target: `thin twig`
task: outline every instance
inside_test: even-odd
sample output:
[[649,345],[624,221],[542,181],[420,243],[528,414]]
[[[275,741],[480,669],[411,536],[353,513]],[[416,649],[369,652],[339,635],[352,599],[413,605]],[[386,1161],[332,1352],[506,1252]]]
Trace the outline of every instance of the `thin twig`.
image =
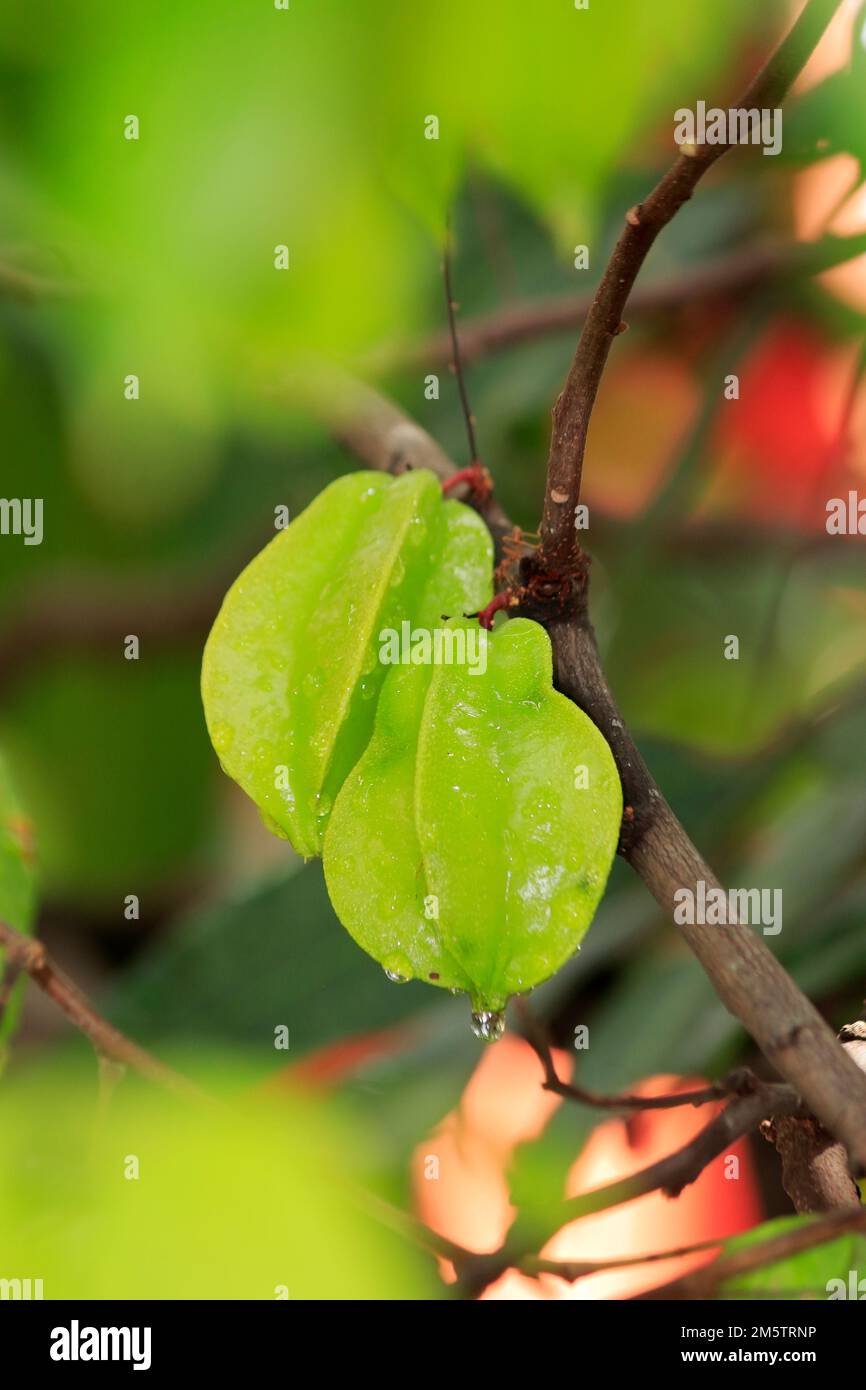
[[[658,789],[620,714],[601,665],[586,605],[586,565],[576,566],[581,554],[573,523],[590,414],[611,344],[618,331],[630,290],[655,237],[690,196],[701,176],[729,147],[703,146],[681,155],[644,203],[632,210],[611,257],[583,329],[569,377],[555,408],[537,572],[552,570],[579,576],[572,603],[543,615],[554,649],[557,687],[585,711],[609,741],[622,779],[625,811],[620,849],[667,913],[675,918],[680,891],[723,890]],[[866,1172],[866,1079],[846,1056],[821,1017],[773,955],[746,924],[676,923],[701,963],[723,1003],[747,1028],[773,1066],[796,1088],[814,1114],[846,1147],[855,1173]],[[738,103],[741,108],[774,108],[783,98],[838,7],[838,0],[808,0],[792,29]]]
[[[826,1128],[844,1144],[855,1172],[866,1172],[866,1078],[845,1053],[817,1011],[750,926],[737,922],[724,925],[678,923],[681,933],[701,963],[721,1001],[752,1035],[770,1062],[789,1083],[788,1102],[799,1104],[797,1093]],[[680,890],[721,887],[658,789],[617,707],[601,665],[585,601],[581,605],[558,614],[554,605],[544,618],[554,649],[556,686],[589,715],[610,744],[623,784],[625,811],[620,849],[673,920]],[[723,145],[681,156],[647,201],[630,215],[590,311],[572,371],[556,411],[548,483],[546,538],[548,562],[561,546],[566,574],[574,553],[573,507],[579,498],[580,473],[590,408],[629,290],[658,231],[690,195],[702,173],[726,150]],[[835,11],[835,0],[810,0],[786,39],[741,100],[743,107],[774,107],[786,92]],[[331,397],[322,414],[332,420],[338,415],[336,434],[376,467],[393,467],[393,449],[381,447],[391,434],[395,412],[405,430],[405,418],[385,403],[372,404],[367,390],[362,420],[353,420],[350,403],[319,380],[319,397]],[[745,1119],[754,1127],[759,1094],[738,1099],[714,1122],[717,1132]],[[500,507],[496,525],[511,527]]]
[[365,1189],[357,1191],[358,1198],[376,1219],[416,1245],[441,1258],[450,1261],[458,1271],[465,1265],[471,1264],[476,1257],[474,1253],[440,1235],[402,1210],[373,1193]]
[[475,421],[469,402],[456,322],[456,304],[453,296],[451,267],[452,251],[451,222],[449,217],[446,227],[443,255],[443,275],[451,351],[450,367],[456,378],[468,441],[470,466],[479,462],[479,457],[475,432]]
[[[736,1142],[756,1129],[764,1120],[778,1115],[795,1114],[802,1110],[802,1103],[793,1088],[786,1085],[759,1082],[750,1094],[738,1096],[691,1140],[674,1153],[624,1178],[563,1201],[549,1214],[542,1234],[534,1227],[531,1238],[536,1247],[542,1246],[567,1224],[658,1191],[671,1198],[678,1196],[684,1188],[697,1180],[711,1162]],[[501,1249],[491,1255],[477,1256],[463,1267],[460,1282],[464,1297],[476,1297],[509,1268],[521,1266],[535,1252],[525,1247],[527,1237],[512,1233]]]
[[16,601],[15,609],[0,620],[0,688],[5,687],[38,659],[55,657],[69,650],[102,650],[116,642],[118,652],[126,635],[135,634],[143,643],[152,638],[163,647],[173,642],[204,638],[216,615],[225,589],[238,570],[238,560],[230,566],[221,566],[203,579],[149,579],[124,582],[68,577],[61,583],[53,580],[32,587]]
[[679,1150],[625,1178],[566,1200],[563,1204],[563,1223],[630,1201],[654,1191],[660,1191],[668,1197],[676,1197],[686,1187],[698,1179],[708,1165],[734,1143],[755,1130],[766,1117],[796,1113],[802,1109],[802,1102],[793,1088],[784,1084],[761,1083],[749,1094],[736,1097],[699,1133]]
[[[771,244],[743,249],[644,285],[636,284],[629,299],[630,317],[663,313],[716,301],[728,302],[757,288],[791,278],[817,275],[866,251],[866,233],[849,236],[826,236],[815,242]],[[460,352],[463,365],[529,343],[579,329],[594,302],[595,290],[575,294],[522,302],[460,321]],[[449,364],[453,351],[450,333],[445,331],[403,347],[381,347],[364,359],[364,368],[372,374],[393,370],[429,369]]]
[[558,1075],[548,1034],[540,1019],[530,1010],[525,1000],[517,999],[513,1006],[520,1019],[524,1038],[534,1050],[541,1063],[544,1073],[542,1089],[588,1107],[614,1111],[666,1110],[690,1105],[696,1107],[755,1090],[759,1084],[753,1073],[745,1068],[737,1069],[721,1081],[698,1089],[657,1096],[626,1093],[607,1095],[563,1081]]
[[[857,1211],[845,1210],[792,1228],[766,1240],[723,1255],[701,1269],[637,1296],[638,1300],[711,1299],[724,1283],[761,1268],[786,1260],[818,1245],[850,1232],[866,1233],[866,1213],[861,1209]],[[779,1296],[789,1298],[803,1291],[779,1290]],[[747,1296],[754,1296],[750,1289]]]
[[[690,198],[702,176],[732,147],[727,143],[699,145],[683,152],[644,201],[630,211],[588,312],[566,383],[555,405],[547,467],[547,485],[540,529],[542,566],[553,572],[565,572],[579,544],[572,520],[580,499],[581,477],[590,417],[613,340],[620,332],[631,289],[649,251],[660,232]],[[744,94],[733,105],[740,109],[774,109],[781,103],[838,8],[839,0],[808,0],[793,27]]]
[[718,1248],[724,1243],[723,1239],[715,1239],[673,1249],[653,1252],[647,1254],[608,1259],[564,1261],[551,1260],[531,1255],[519,1263],[521,1271],[533,1277],[543,1274],[550,1274],[572,1283],[595,1274],[663,1262],[667,1260],[684,1258]]
[[[444,482],[451,480],[457,471],[455,464],[433,438],[406,413],[377,391],[329,363],[316,362],[302,366],[297,363],[282,382],[282,392],[289,401],[310,411],[322,422],[334,438],[369,467],[398,475],[410,469],[425,468],[433,472]],[[500,542],[515,529],[495,497],[485,492],[475,492],[465,484],[462,493],[484,519],[495,541]]]
[[[702,965],[720,999],[756,1041],[771,1064],[801,1094],[811,1110],[845,1146],[856,1171],[866,1171],[866,1079],[844,1053],[829,1027],[773,954],[748,925],[735,923],[725,926],[682,924],[677,927]],[[622,781],[626,814],[620,850],[673,921],[677,890],[705,881],[708,890],[721,887],[656,786],[615,702],[600,661],[588,613],[576,619],[566,614],[546,619],[555,655],[555,685],[591,717],[610,745]],[[319,364],[313,372],[318,414],[337,437],[370,466],[398,472],[408,463],[432,468],[443,479],[454,473],[454,465],[422,428],[375,391]],[[478,507],[497,540],[511,535],[514,526],[499,504],[490,499]]]
[[153,1057],[98,1014],[78,987],[60,972],[39,941],[23,935],[0,921],[0,946],[10,962],[26,973],[45,994],[57,1004],[75,1026],[90,1040],[100,1058],[128,1067],[185,1099],[199,1102],[207,1098],[194,1084]]

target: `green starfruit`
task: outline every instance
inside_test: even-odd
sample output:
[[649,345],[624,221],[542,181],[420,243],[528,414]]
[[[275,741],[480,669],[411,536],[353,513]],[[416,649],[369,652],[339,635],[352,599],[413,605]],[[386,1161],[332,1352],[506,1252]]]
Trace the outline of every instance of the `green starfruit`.
[[479,608],[492,593],[492,545],[487,530],[474,511],[454,501],[443,501],[440,483],[432,473],[419,469],[395,479],[373,471],[348,474],[329,486],[247,566],[227,594],[205,647],[201,690],[209,732],[223,767],[258,805],[269,828],[289,839],[304,856],[318,855],[334,798],[370,739],[380,689],[388,668],[381,659],[381,634]]
[[[578,947],[602,895],[617,845],[622,811],[621,787],[609,745],[586,715],[552,687],[552,652],[546,631],[533,621],[516,618],[490,635],[484,661],[395,668],[383,686],[372,740],[337,797],[324,842],[324,866],[329,893],[338,916],[355,940],[396,979],[416,978],[469,994],[476,1031],[485,1038],[500,1036],[505,1002],[551,976]],[[456,618],[448,628],[468,632],[472,625]]]

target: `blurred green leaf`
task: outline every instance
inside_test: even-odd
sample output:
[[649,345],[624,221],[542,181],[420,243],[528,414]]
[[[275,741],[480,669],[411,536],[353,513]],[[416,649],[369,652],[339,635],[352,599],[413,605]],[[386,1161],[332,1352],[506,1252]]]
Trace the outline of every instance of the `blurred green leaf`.
[[640,957],[621,973],[609,996],[589,1017],[590,1046],[586,1052],[578,1052],[576,1081],[607,1093],[623,1089],[643,1077],[664,1074],[703,1075],[717,1070],[720,1058],[742,1034],[738,1024],[723,1008],[701,967],[675,933],[675,927],[665,924],[663,939],[652,949],[645,946]]
[[156,656],[143,641],[139,660],[125,660],[119,640],[114,656],[55,655],[34,673],[23,675],[7,693],[0,724],[11,767],[37,828],[44,892],[71,901],[105,904],[116,899],[118,921],[122,921],[123,897],[163,884],[186,865],[208,826],[210,784],[216,773],[204,729],[198,690],[197,654]]
[[[380,967],[360,950],[338,922],[328,899],[318,860],[287,877],[259,887],[248,896],[203,910],[180,922],[132,969],[109,1002],[112,1020],[141,1041],[184,1038],[255,1043],[262,1068],[266,1072],[330,1043],[391,1026],[452,1004],[449,998],[431,1001],[429,989],[411,984],[395,985],[386,979]],[[274,1051],[274,1029],[281,1024],[290,1030],[290,1052]],[[461,1011],[469,1035],[466,1006]]]
[[[852,1297],[848,1291],[850,1273],[855,1272],[854,1284],[866,1274],[866,1237],[856,1233],[845,1234],[803,1251],[787,1259],[768,1265],[726,1281],[720,1287],[719,1298],[758,1295],[784,1298],[810,1297],[825,1300],[835,1292],[836,1297]],[[771,1238],[807,1225],[813,1217],[784,1217],[761,1225],[726,1242],[723,1254],[729,1254],[751,1247]],[[841,1292],[838,1284],[831,1286],[831,1281],[841,1281],[846,1292]]]
[[850,67],[834,72],[802,95],[785,115],[782,158],[800,165],[843,153],[852,154],[857,161],[861,180],[866,170],[866,64],[861,60]]
[[107,1111],[99,1116],[93,1067],[79,1075],[63,1068],[28,1072],[5,1088],[0,1102],[0,1221],[6,1277],[41,1277],[46,1299],[411,1299],[436,1296],[437,1285],[431,1263],[379,1222],[368,1207],[365,1188],[373,1175],[369,1139],[358,1123],[308,1095],[286,1089],[274,1100],[247,1095],[252,1076],[239,1056],[225,1053],[199,1056],[196,1070],[209,1091],[221,1099],[199,1107],[152,1090],[129,1076],[116,1088]]
[[[344,352],[397,333],[419,318],[423,289],[435,278],[445,214],[466,161],[493,171],[545,217],[570,265],[573,244],[592,240],[602,181],[659,127],[672,154],[676,106],[719,84],[745,26],[754,22],[745,0],[711,0],[685,9],[673,0],[658,0],[651,13],[641,0],[579,11],[560,0],[538,0],[530,16],[521,0],[443,0],[432,8],[371,0],[361,9],[330,0],[280,13],[268,5],[240,11],[233,0],[211,0],[205,20],[195,6],[155,0],[143,11],[120,12],[107,0],[91,0],[58,13],[36,43],[19,5],[8,6],[0,26],[0,56],[15,72],[17,100],[0,107],[0,129],[17,158],[6,170],[17,240],[56,247],[106,299],[122,298],[111,365],[90,338],[93,316],[65,315],[71,371],[107,404],[135,364],[139,346],[168,343],[176,380],[194,392],[204,373],[213,421],[231,406],[214,388],[219,380],[235,399],[244,367],[279,375],[278,357],[294,346]],[[274,247],[289,246],[290,269],[274,271]],[[123,138],[128,113],[141,121],[138,140]],[[438,140],[424,138],[430,116],[439,120]]]
[[[833,556],[799,558],[788,569],[783,556],[765,547],[745,555],[737,549],[691,561],[681,554],[670,560],[655,552],[641,569],[639,594],[629,583],[628,569],[609,567],[614,599],[613,639],[607,651],[608,672],[631,724],[638,733],[676,740],[718,756],[755,753],[792,721],[806,718],[834,689],[842,693],[862,664],[864,580],[862,562],[854,547],[841,546]],[[727,635],[739,638],[739,659],[724,658]]]

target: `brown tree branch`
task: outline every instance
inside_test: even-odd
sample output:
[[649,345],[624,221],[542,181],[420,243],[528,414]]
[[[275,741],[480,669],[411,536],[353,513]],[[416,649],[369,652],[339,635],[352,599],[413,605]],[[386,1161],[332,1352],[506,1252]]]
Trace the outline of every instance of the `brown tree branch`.
[[520,1264],[521,1271],[533,1277],[543,1274],[550,1274],[572,1283],[595,1274],[637,1267],[685,1257],[717,1248],[725,1242],[721,1238],[682,1247],[639,1255],[607,1259],[564,1261],[550,1260],[535,1256],[526,1257]]
[[[539,554],[531,560],[537,574],[552,571],[575,577],[573,602],[558,612],[548,603],[547,624],[555,653],[557,686],[588,714],[609,740],[622,779],[625,807],[621,849],[668,915],[675,917],[678,890],[720,890],[720,886],[656,786],[618,711],[602,669],[586,607],[586,564],[582,560],[572,517],[579,498],[582,464],[590,415],[611,343],[618,332],[630,289],[656,236],[689,197],[701,176],[729,147],[705,145],[682,154],[646,200],[628,216],[586,320],[567,382],[555,408]],[[795,1086],[814,1114],[845,1146],[857,1174],[866,1170],[866,1078],[844,1053],[822,1019],[762,941],[745,924],[682,924],[678,927],[711,980],[723,1004],[744,1024],[773,1066]],[[774,108],[783,98],[838,7],[837,0],[808,0],[793,28],[737,104],[743,108]]]
[[[728,1078],[734,1098],[703,1130],[674,1153],[625,1178],[569,1199],[558,1207],[543,1238],[534,1233],[537,1245],[542,1245],[566,1223],[626,1203],[658,1190],[672,1199],[699,1177],[708,1165],[734,1143],[759,1127],[776,1131],[785,1124],[815,1126],[792,1086],[763,1082],[744,1069]],[[572,1279],[633,1261],[587,1262],[556,1268],[525,1248],[525,1238],[512,1234],[500,1250],[492,1255],[462,1257],[461,1283],[467,1295],[475,1297],[509,1267],[519,1267],[530,1273],[553,1272]],[[859,1200],[852,1200],[850,1190],[839,1188],[834,1220],[844,1226],[852,1211],[858,1213],[856,1220],[866,1221]],[[543,1064],[556,1074],[542,1031],[530,1014],[526,1019]],[[851,1038],[845,1045],[866,1049],[866,1025],[859,1021],[842,1029],[842,1036]],[[839,1182],[839,1172],[827,1168],[816,1190],[823,1201],[832,1189],[827,1184]],[[811,1238],[795,1237],[790,1254],[823,1238],[819,1233]],[[713,1286],[741,1269],[734,1263],[726,1273],[723,1266]],[[744,1268],[757,1267],[770,1259],[747,1256]],[[662,1260],[677,1251],[648,1257]],[[556,1087],[557,1093],[569,1095],[570,1089]],[[670,1296],[710,1296],[684,1293]],[[819,1224],[805,1229],[819,1232]],[[586,1095],[579,1093],[576,1098],[584,1102]]]
[[[672,1154],[627,1177],[563,1201],[551,1215],[542,1235],[534,1228],[530,1238],[538,1249],[565,1225],[582,1218],[632,1201],[656,1191],[673,1198],[697,1179],[711,1162],[768,1118],[802,1112],[802,1102],[792,1086],[756,1081],[752,1092],[737,1097],[690,1141]],[[465,1297],[475,1298],[508,1269],[521,1266],[535,1254],[526,1247],[527,1236],[513,1231],[500,1250],[464,1261],[460,1284]]]
[[[845,1150],[822,1125],[810,1116],[779,1117],[762,1125],[761,1130],[765,1138],[774,1144],[781,1159],[783,1187],[798,1212],[824,1212],[846,1207],[859,1208],[861,1204],[860,1191],[851,1176]],[[839,1035],[842,1048],[862,1072],[866,1070],[866,1021],[862,1018],[844,1026]]]
[[42,991],[59,1006],[74,1025],[90,1040],[98,1056],[131,1069],[184,1099],[199,1102],[207,1098],[194,1084],[159,1061],[124,1035],[95,1011],[80,989],[60,972],[41,943],[16,931],[5,923],[0,922],[0,947],[12,967],[27,974]]
[[797,1212],[810,1213],[848,1208],[861,1209],[859,1188],[851,1176],[844,1148],[811,1116],[789,1116],[767,1121],[760,1127],[764,1137],[774,1144],[781,1161],[781,1179],[783,1187]]
[[[311,411],[324,425],[335,439],[368,467],[397,475],[410,469],[427,468],[446,482],[458,469],[432,437],[403,411],[377,391],[329,364],[317,363],[306,367],[296,366],[283,383],[283,390],[289,400]],[[494,496],[474,498],[467,485],[451,494],[472,502],[487,524],[495,540],[499,542],[515,528]]]
[[30,588],[0,620],[0,689],[36,660],[49,655],[53,657],[71,650],[103,650],[116,642],[118,652],[126,635],[134,634],[144,641],[152,638],[164,645],[206,636],[227,587],[237,572],[238,564],[221,568],[203,580],[157,579],[129,582],[88,579],[53,581]]
[[542,1089],[588,1107],[621,1112],[627,1111],[665,1110],[690,1105],[696,1107],[738,1094],[753,1091],[758,1084],[753,1074],[746,1068],[736,1069],[721,1081],[696,1090],[656,1096],[627,1093],[607,1095],[563,1081],[557,1073],[547,1030],[523,999],[517,999],[513,1006],[520,1019],[523,1035],[538,1057],[544,1073]]
[[[691,196],[701,178],[730,147],[728,143],[706,144],[685,149],[645,200],[630,211],[586,317],[570,372],[554,408],[543,515],[540,527],[542,568],[566,574],[579,547],[573,517],[580,498],[581,475],[590,418],[612,343],[621,330],[623,316],[633,284],[656,237]],[[808,0],[793,27],[735,106],[740,109],[774,109],[781,103],[838,8],[839,0]]]
[[709,1164],[738,1140],[754,1131],[767,1117],[796,1113],[802,1109],[802,1102],[793,1087],[784,1084],[756,1082],[755,1089],[750,1093],[735,1097],[703,1130],[679,1150],[625,1178],[566,1200],[563,1204],[563,1223],[627,1202],[656,1191],[673,1198],[697,1179]]
[[[815,1116],[845,1145],[855,1172],[866,1172],[866,1077],[845,1055],[830,1029],[760,938],[744,923],[721,926],[685,924],[678,928],[700,961],[720,999],[756,1041],[772,1065],[797,1090]],[[577,615],[543,615],[554,649],[556,687],[587,713],[609,742],[622,780],[625,809],[620,853],[631,863],[669,917],[674,920],[676,891],[705,882],[708,890],[721,887],[659,791],[615,703],[600,662],[591,624],[585,609]],[[456,471],[448,458],[421,428],[373,390],[318,365],[304,383],[308,404],[313,382],[317,413],[336,438],[370,466],[398,472],[407,466],[430,467],[443,479]],[[493,509],[492,532],[499,540],[514,529],[501,507],[491,500],[481,505]]]
[[[866,233],[846,237],[830,236],[809,243],[775,243],[743,249],[665,278],[634,286],[628,304],[630,316],[662,313],[713,301],[729,302],[758,287],[790,278],[817,275],[866,251]],[[593,305],[596,291],[523,302],[460,322],[460,353],[464,365],[518,346],[579,328]],[[372,375],[391,370],[429,370],[447,365],[451,358],[450,334],[438,333],[403,348],[382,348],[364,361],[364,369]]]
[[[790,1086],[777,1088],[773,1109],[762,1091],[736,1098],[687,1150],[618,1185],[575,1199],[570,1211],[582,1213],[656,1189],[679,1190],[734,1138],[750,1131],[769,1114],[796,1114],[803,1102],[845,1147],[856,1173],[866,1171],[866,1078],[845,1054],[823,1020],[761,940],[744,924],[711,925],[681,924],[680,930],[704,968],[723,1004],[740,1020]],[[683,153],[644,204],[632,211],[589,311],[571,373],[555,410],[540,554],[529,558],[537,574],[547,568],[574,575],[580,554],[573,523],[589,417],[606,359],[632,284],[656,235],[688,198],[703,173],[725,152],[723,144]],[[623,783],[625,810],[621,850],[669,916],[673,916],[678,889],[721,888],[657,788],[618,710],[602,670],[586,606],[586,568],[579,569],[578,601],[559,613],[551,602],[534,613],[548,626],[555,655],[557,686],[591,717],[610,743]],[[441,452],[399,412],[365,391],[359,399],[320,381],[318,391],[322,414],[339,438],[369,463],[396,471],[405,466],[430,466],[443,475]],[[741,107],[773,107],[780,101],[834,13],[837,0],[809,0],[791,32],[740,101]],[[497,1258],[487,1256],[472,1277],[476,1285],[495,1276]],[[500,512],[495,521],[500,537],[509,520]]]

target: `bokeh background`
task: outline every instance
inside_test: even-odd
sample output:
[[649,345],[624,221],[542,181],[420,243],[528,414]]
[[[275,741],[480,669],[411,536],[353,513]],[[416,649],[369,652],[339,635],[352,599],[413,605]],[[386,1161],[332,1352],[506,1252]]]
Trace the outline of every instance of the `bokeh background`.
[[[197,684],[201,646],[228,582],[273,532],[275,507],[297,512],[331,479],[356,464],[295,401],[289,386],[297,359],[324,355],[394,396],[464,465],[468,460],[455,384],[437,351],[446,324],[440,258],[449,208],[459,326],[522,304],[560,304],[591,292],[624,216],[671,160],[675,109],[732,100],[783,29],[793,7],[745,0],[618,0],[579,12],[563,0],[449,0],[408,8],[394,0],[293,0],[285,12],[265,0],[153,0],[146,6],[7,2],[0,18],[0,382],[3,496],[44,498],[44,543],[0,537],[0,750],[7,769],[4,913],[37,932],[108,1016],[150,1049],[212,1073],[213,1055],[243,1057],[245,1084],[291,1110],[300,1085],[355,1135],[335,1142],[339,1168],[470,1245],[494,1247],[508,1220],[510,1194],[529,1209],[627,1170],[682,1143],[691,1120],[677,1112],[622,1126],[542,1095],[537,1064],[514,1036],[486,1054],[470,1033],[465,1005],[420,985],[392,986],[335,922],[317,864],[301,865],[220,771],[206,737]],[[592,424],[585,477],[594,618],[606,667],[623,710],[667,796],[724,882],[784,890],[784,931],[767,942],[836,1026],[859,1015],[866,990],[866,537],[827,535],[826,501],[866,487],[866,145],[866,8],[846,2],[787,106],[781,156],[742,149],[725,158],[653,250],[642,282],[663,292],[633,314],[615,348]],[[753,1051],[639,881],[620,863],[580,956],[532,999],[583,1082],[602,1090],[720,1072]],[[577,340],[575,323],[471,357],[466,373],[482,456],[511,515],[531,531],[539,517],[550,413]],[[627,1254],[729,1234],[788,1209],[768,1145],[743,1146],[739,1185],[712,1168],[676,1207],[653,1198],[587,1223],[556,1253]],[[6,1069],[11,1083],[86,1055],[62,1017],[31,990]],[[638,1286],[633,1274],[574,1286],[509,1278],[494,1297],[612,1297]],[[387,1296],[394,1286],[369,1274],[365,1296]],[[589,1025],[590,1049],[573,1051],[575,1025]],[[739,661],[723,659],[727,635],[739,636]],[[727,374],[739,374],[739,400],[724,399]],[[124,659],[126,635],[140,637],[139,660]],[[290,1051],[274,1051],[277,1026],[290,1029]],[[439,400],[425,398],[428,373],[440,374]],[[140,378],[140,399],[124,398],[129,373]],[[579,244],[590,247],[589,269],[573,268]],[[78,1266],[68,1286],[91,1287]],[[441,138],[423,137],[432,114]]]

